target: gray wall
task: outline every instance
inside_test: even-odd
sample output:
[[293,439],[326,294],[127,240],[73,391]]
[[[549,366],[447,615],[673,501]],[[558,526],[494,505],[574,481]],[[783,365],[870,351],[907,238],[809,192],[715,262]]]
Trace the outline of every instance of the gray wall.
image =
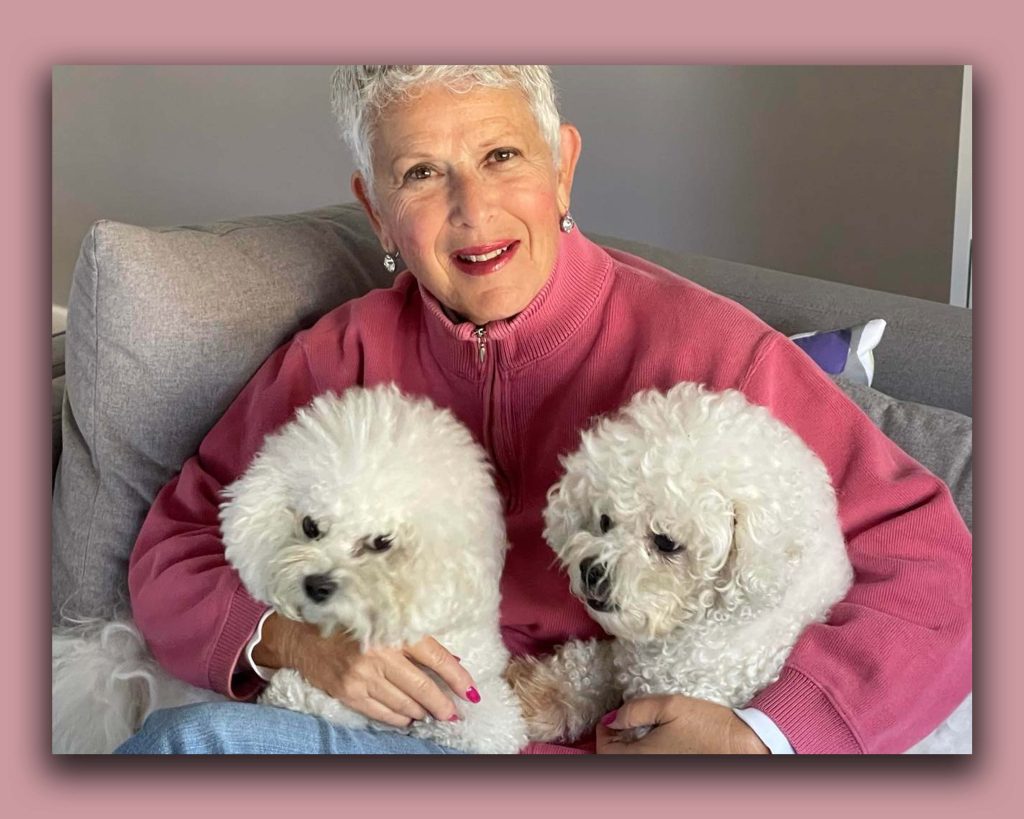
[[[618,235],[667,247],[942,301],[949,301],[962,75],[961,67],[772,67],[567,66],[555,68],[563,115],[581,129],[584,144],[572,209],[583,229]],[[353,167],[335,134],[328,108],[328,66],[61,66],[53,72],[53,302],[66,305],[71,272],[81,239],[94,219],[106,218],[146,225],[193,223],[252,214],[290,212],[351,199],[347,183]]]

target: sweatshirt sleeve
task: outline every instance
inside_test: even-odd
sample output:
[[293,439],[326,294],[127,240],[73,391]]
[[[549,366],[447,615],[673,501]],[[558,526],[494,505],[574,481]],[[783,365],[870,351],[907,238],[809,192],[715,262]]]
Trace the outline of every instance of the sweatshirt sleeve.
[[221,489],[243,473],[267,434],[288,421],[297,407],[307,404],[319,391],[300,334],[269,357],[203,440],[197,454],[185,462],[180,473],[158,493],[141,528],[129,563],[129,587],[134,618],[157,660],[174,675],[194,685],[213,689],[237,698],[249,697],[260,684],[254,674],[231,679],[239,656],[267,606],[250,598],[234,569],[226,563],[218,518]]
[[929,733],[959,704],[971,689],[971,611],[972,539],[945,485],[891,442],[796,346],[774,331],[763,339],[760,350],[741,388],[751,401],[767,406],[773,414],[796,431],[825,463],[837,492],[841,522],[856,579],[846,597],[832,609],[827,623],[811,625],[800,637],[778,680],[750,702],[777,724],[798,753],[902,753]]

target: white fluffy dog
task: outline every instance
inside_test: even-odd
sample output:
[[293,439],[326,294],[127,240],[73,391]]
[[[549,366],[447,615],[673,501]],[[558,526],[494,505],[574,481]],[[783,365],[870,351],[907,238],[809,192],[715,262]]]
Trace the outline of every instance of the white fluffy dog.
[[824,465],[793,431],[736,391],[713,393],[696,384],[682,383],[665,394],[650,390],[637,394],[625,408],[583,433],[579,450],[562,460],[566,473],[548,494],[544,535],[569,576],[572,591],[614,641],[571,642],[546,659],[517,659],[509,674],[524,705],[532,739],[576,738],[621,701],[652,694],[679,693],[734,707],[745,705],[758,691],[776,679],[799,634],[810,623],[821,621],[851,585],[852,573],[838,520],[835,496]]
[[[421,399],[405,398],[392,386],[319,396],[291,422],[268,438],[247,472],[226,490],[220,518],[227,557],[252,595],[288,618],[316,624],[324,635],[342,628],[367,648],[415,642],[430,634],[458,657],[474,679],[482,701],[468,705],[455,695],[460,721],[417,720],[405,732],[455,748],[478,753],[514,753],[526,744],[525,725],[516,699],[502,675],[509,659],[498,629],[500,576],[507,547],[501,505],[484,452],[451,413]],[[348,727],[394,730],[361,716],[306,682],[296,670],[278,670],[260,701],[314,714]],[[54,740],[75,733],[58,724],[58,685],[66,696],[68,680],[85,653],[100,651],[95,640],[59,646],[54,636]],[[120,713],[138,717],[167,703],[126,703],[115,706]],[[59,708],[62,719],[76,719],[69,711],[97,705],[81,698]],[[123,691],[134,698],[144,693],[137,684]],[[116,658],[125,677],[124,656]]]

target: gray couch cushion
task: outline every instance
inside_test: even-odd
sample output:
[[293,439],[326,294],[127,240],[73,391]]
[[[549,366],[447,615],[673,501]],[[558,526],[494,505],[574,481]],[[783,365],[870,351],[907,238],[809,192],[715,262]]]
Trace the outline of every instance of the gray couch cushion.
[[84,242],[74,273],[67,330],[66,403],[62,425],[63,451],[56,478],[53,507],[52,616],[105,616],[125,604],[126,563],[138,529],[157,490],[172,477],[261,362],[289,336],[337,304],[390,282],[380,263],[380,250],[359,207],[353,205],[285,217],[256,218],[201,227],[150,229],[103,221],[94,225]]
[[[55,482],[53,507],[52,612],[55,621],[61,616],[108,616],[126,603],[126,565],[137,531],[157,490],[173,476],[265,357],[295,331],[339,303],[391,282],[381,265],[381,251],[358,205],[351,204],[281,217],[260,217],[199,227],[148,229],[110,222],[97,222],[86,238],[74,273],[67,330],[66,388],[62,424],[63,450]],[[770,271],[678,255],[605,237],[596,240],[637,252],[743,302],[786,333],[845,325],[836,319],[843,311],[804,310],[798,297],[809,280]],[[878,294],[845,287],[844,298],[874,299]],[[938,349],[924,359],[942,368],[945,351]],[[948,333],[948,321],[932,327],[938,336]],[[969,385],[969,364],[958,376]],[[757,309],[763,296],[772,309]],[[880,374],[886,355],[877,356]],[[769,299],[769,282],[778,292]],[[864,318],[878,315],[872,306]]]
[[969,529],[973,530],[973,465],[972,418],[953,411],[895,399],[869,387],[836,378],[836,382],[847,393],[889,438],[908,454],[945,482],[949,486],[956,505]]

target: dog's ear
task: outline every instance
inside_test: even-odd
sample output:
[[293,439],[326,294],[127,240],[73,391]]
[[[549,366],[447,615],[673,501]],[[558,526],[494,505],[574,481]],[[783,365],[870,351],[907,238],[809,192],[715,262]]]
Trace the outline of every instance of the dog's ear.
[[550,487],[547,493],[547,502],[543,514],[544,527],[543,536],[551,549],[557,554],[561,556],[563,546],[575,530],[579,513],[571,499],[567,480],[564,475],[557,483]]
[[789,543],[781,521],[768,504],[739,500],[734,502],[732,542],[722,574],[723,582],[720,586],[723,603],[730,610],[742,605],[749,605],[756,611],[771,609],[780,603],[788,583],[793,575],[798,555],[794,554],[793,544]]
[[295,514],[288,504],[285,484],[279,470],[274,469],[259,455],[244,475],[223,490],[219,516],[222,537],[228,562],[238,571],[243,583],[254,598],[269,603],[267,586],[270,560],[295,534]]
[[559,460],[563,470],[562,476],[547,492],[547,501],[543,514],[544,527],[543,536],[551,549],[561,558],[565,544],[573,535],[585,526],[585,517],[588,513],[589,497],[585,480],[584,456],[577,452],[567,456],[560,456]]

